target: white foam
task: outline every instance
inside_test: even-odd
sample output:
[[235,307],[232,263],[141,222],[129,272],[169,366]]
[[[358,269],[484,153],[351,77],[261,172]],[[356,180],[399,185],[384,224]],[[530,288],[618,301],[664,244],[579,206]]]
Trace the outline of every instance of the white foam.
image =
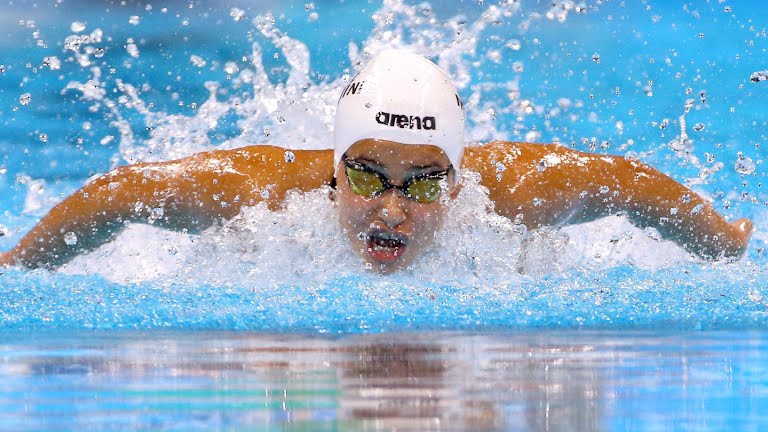
[[[490,25],[519,16],[521,33],[533,19],[566,20],[569,13],[583,8],[569,1],[550,3],[537,13],[520,14],[520,3],[508,1],[486,7],[474,19],[461,16],[439,19],[426,3],[410,5],[400,0],[388,0],[373,14],[374,28],[361,46],[349,45],[349,68],[334,79],[315,82],[310,78],[311,56],[305,44],[281,31],[279,22],[270,13],[254,17],[250,24],[283,54],[290,68],[286,82],[273,82],[262,64],[262,45],[255,41],[246,55],[253,60],[250,66],[228,71],[232,79],[206,83],[210,96],[192,115],[166,113],[149,107],[131,83],[115,81],[120,96],[115,99],[104,88],[109,77],[90,61],[89,41],[101,40],[100,30],[68,48],[92,74],[86,83],[70,82],[65,89],[79,91],[82,99],[104,113],[120,131],[120,155],[128,162],[167,160],[214,148],[232,148],[256,144],[271,144],[291,148],[330,148],[335,107],[339,93],[354,73],[372,56],[386,48],[404,48],[433,58],[452,75],[461,93],[471,92],[464,104],[470,124],[467,136],[472,140],[507,138],[495,123],[496,114],[513,114],[518,120],[543,110],[521,92],[517,76],[506,82],[475,83],[471,90],[466,88],[486,58],[493,63],[500,61],[505,50],[478,54],[477,47]],[[130,226],[113,242],[72,261],[63,271],[75,273],[98,273],[117,282],[172,278],[215,284],[247,284],[262,288],[293,284],[309,284],[341,275],[367,273],[344,239],[328,189],[288,197],[284,210],[275,213],[262,206],[246,209],[237,217],[196,236],[170,232],[149,226]],[[653,269],[691,260],[682,249],[657,242],[622,218],[610,218],[584,225],[526,233],[523,228],[488,210],[493,207],[474,176],[466,175],[464,189],[452,207],[444,229],[438,233],[433,247],[409,269],[397,274],[395,281],[416,286],[424,279],[467,286],[507,286],[518,278],[576,268],[603,268],[627,263]],[[240,134],[222,143],[212,142],[209,135],[225,116],[236,115]],[[142,120],[153,131],[147,141],[137,141],[125,111]],[[500,90],[509,97],[503,105],[483,99],[485,94]],[[540,132],[523,130],[514,123],[505,128],[533,138]],[[219,91],[224,85],[232,88],[227,92]]]

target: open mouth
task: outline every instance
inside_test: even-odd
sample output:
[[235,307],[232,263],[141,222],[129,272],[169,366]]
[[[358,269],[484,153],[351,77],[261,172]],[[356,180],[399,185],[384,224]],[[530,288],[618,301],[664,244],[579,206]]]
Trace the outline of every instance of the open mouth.
[[389,263],[395,261],[404,253],[407,246],[408,238],[401,234],[380,230],[372,230],[367,237],[367,250],[370,256],[375,260],[382,263]]

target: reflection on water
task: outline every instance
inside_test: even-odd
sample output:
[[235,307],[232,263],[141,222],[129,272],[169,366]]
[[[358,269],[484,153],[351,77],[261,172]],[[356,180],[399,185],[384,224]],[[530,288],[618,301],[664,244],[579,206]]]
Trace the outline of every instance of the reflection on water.
[[574,331],[479,335],[447,333],[367,335],[330,338],[262,334],[181,332],[171,333],[76,334],[35,336],[0,344],[0,430],[119,429],[189,429],[370,430],[529,430],[533,431],[697,428],[701,429],[753,425],[762,418],[766,404],[766,352],[763,334],[697,333],[660,337],[648,334],[589,333]]

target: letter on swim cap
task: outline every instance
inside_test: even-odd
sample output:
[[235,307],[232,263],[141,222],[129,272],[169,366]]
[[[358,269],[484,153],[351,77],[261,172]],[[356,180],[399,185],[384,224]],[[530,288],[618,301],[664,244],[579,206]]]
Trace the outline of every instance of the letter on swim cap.
[[389,116],[391,116],[387,113],[383,112],[380,111],[376,116],[376,121],[380,124],[387,125],[389,122]]

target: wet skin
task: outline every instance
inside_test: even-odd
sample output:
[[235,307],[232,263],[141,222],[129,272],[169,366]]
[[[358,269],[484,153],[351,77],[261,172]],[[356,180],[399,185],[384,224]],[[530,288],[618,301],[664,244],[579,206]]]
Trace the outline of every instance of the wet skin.
[[[270,146],[252,146],[231,150],[215,150],[172,161],[137,164],[118,168],[90,182],[58,204],[9,251],[0,253],[0,267],[10,265],[53,268],[114,238],[127,223],[149,223],[169,229],[194,232],[239,214],[242,207],[263,203],[278,211],[289,190],[310,191],[331,183],[334,176],[333,150],[291,150]],[[497,214],[505,216],[532,229],[581,223],[614,214],[623,214],[638,227],[653,227],[667,240],[671,240],[703,259],[739,258],[747,248],[753,225],[746,218],[728,222],[702,197],[659,171],[630,158],[583,153],[563,146],[499,141],[466,148],[461,169],[478,173]],[[429,243],[441,225],[446,208],[439,201],[425,204],[405,198],[401,191],[391,189],[376,197],[364,198],[351,192],[343,168],[337,181],[340,219],[355,249],[371,267],[386,272],[408,265]],[[402,185],[420,171],[442,171],[449,161],[436,147],[399,144],[365,139],[348,150],[347,156],[378,170],[393,185]],[[378,250],[369,250],[371,234],[378,234]],[[79,240],[73,245],[66,241],[64,233],[73,233]],[[151,209],[163,208],[162,218],[152,217]],[[459,188],[451,183],[449,194],[454,195]]]
[[[432,203],[421,203],[404,195],[401,190],[389,189],[377,196],[369,197],[356,194],[350,187],[343,160],[337,169],[337,199],[341,225],[354,249],[371,269],[384,273],[407,267],[430,244],[435,234],[442,226],[447,207],[443,196]],[[439,148],[429,145],[406,145],[384,140],[362,140],[353,145],[346,153],[347,158],[381,174],[393,185],[401,185],[415,176],[445,171],[450,167],[450,160]],[[451,195],[457,191],[451,172],[446,180],[447,190],[440,193]]]

